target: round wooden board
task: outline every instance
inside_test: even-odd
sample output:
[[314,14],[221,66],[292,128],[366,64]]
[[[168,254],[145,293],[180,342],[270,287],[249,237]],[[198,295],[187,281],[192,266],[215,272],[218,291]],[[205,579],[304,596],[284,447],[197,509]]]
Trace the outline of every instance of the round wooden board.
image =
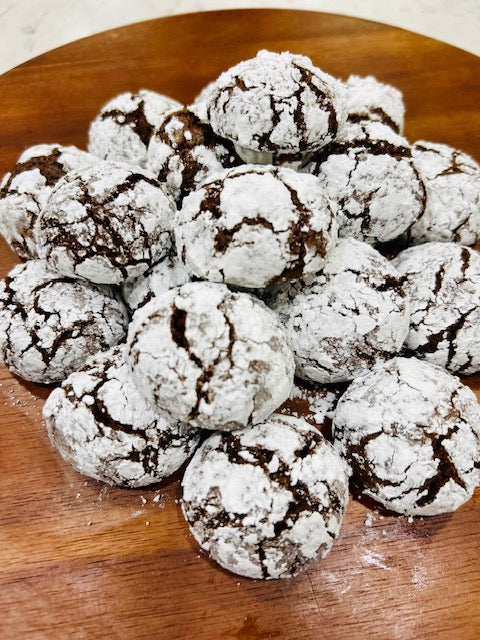
[[[352,499],[342,532],[330,555],[305,574],[291,581],[265,582],[242,579],[221,570],[200,553],[181,515],[178,478],[144,491],[110,489],[81,476],[68,467],[51,448],[41,418],[41,407],[49,389],[19,381],[2,368],[0,384],[1,445],[0,452],[0,637],[5,640],[67,638],[242,640],[271,638],[277,640],[360,639],[476,639],[480,637],[480,493],[454,514],[409,522],[406,518],[375,515],[370,527],[365,525],[366,506]],[[406,134],[410,139],[424,138],[450,143],[480,158],[480,59],[460,50],[408,32],[375,23],[317,13],[276,10],[247,10],[192,14],[151,21],[109,31],[47,53],[0,77],[0,175],[12,167],[23,148],[39,142],[59,142],[85,146],[88,123],[106,100],[121,91],[148,87],[187,102],[209,81],[230,65],[255,54],[259,48],[308,54],[318,66],[345,79],[350,73],[371,74],[402,89],[407,107]],[[4,276],[18,260],[2,242],[0,249],[0,276]],[[468,382],[478,390],[478,378]]]

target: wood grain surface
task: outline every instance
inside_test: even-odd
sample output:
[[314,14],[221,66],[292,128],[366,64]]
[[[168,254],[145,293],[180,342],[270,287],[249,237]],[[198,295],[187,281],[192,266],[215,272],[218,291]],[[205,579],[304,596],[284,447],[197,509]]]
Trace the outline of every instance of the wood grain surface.
[[[364,524],[368,506],[352,499],[340,537],[329,556],[305,574],[291,581],[265,582],[239,578],[218,568],[201,554],[182,517],[178,503],[181,494],[177,478],[143,491],[111,489],[77,474],[51,449],[41,417],[41,407],[50,389],[20,381],[2,368],[0,374],[1,449],[0,453],[0,639],[113,639],[284,640],[397,639],[474,640],[480,638],[480,493],[454,514],[415,520],[373,513],[371,527]],[[120,91],[152,88],[188,103],[201,87],[229,66],[256,53],[259,48],[308,54],[318,66],[345,79],[350,73],[371,74],[402,89],[407,107],[406,134],[411,140],[422,138],[453,144],[480,158],[480,60],[460,50],[408,32],[370,22],[316,13],[270,10],[247,10],[193,14],[146,22],[100,34],[47,53],[0,77],[0,175],[11,168],[22,150],[36,142],[58,142],[85,146],[88,123],[105,101]],[[0,276],[4,276],[18,260],[2,242],[0,249]],[[478,391],[479,379],[466,380]]]

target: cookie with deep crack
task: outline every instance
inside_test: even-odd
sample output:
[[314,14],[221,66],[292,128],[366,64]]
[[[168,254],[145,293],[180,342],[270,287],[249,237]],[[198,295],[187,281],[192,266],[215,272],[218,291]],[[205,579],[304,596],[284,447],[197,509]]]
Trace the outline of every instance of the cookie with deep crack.
[[139,167],[108,161],[99,161],[82,170],[66,175],[55,187],[37,221],[36,229],[39,257],[46,259],[50,266],[64,275],[97,283],[118,284],[129,278],[139,276],[164,256],[170,250],[172,221],[176,211],[173,200],[164,191],[154,176]]
[[177,251],[189,272],[199,278],[253,288],[259,288],[276,281],[289,280],[320,271],[336,240],[337,230],[334,211],[319,180],[314,177],[298,173],[291,169],[268,166],[245,165],[227,170],[208,181],[202,187],[185,198],[175,230]]
[[64,276],[54,271],[42,260],[31,260],[15,267],[6,278],[0,281],[0,359],[14,373],[27,380],[47,384],[63,380],[73,371],[79,368],[89,356],[101,350],[105,350],[121,341],[125,336],[128,323],[128,316],[126,308],[109,287],[91,285]]
[[134,314],[127,338],[132,369],[138,388],[169,418],[187,422],[197,428],[231,430],[260,422],[273,412],[289,395],[293,381],[294,361],[287,336],[276,315],[257,299],[248,294],[231,292],[225,285],[197,282],[173,289],[153,299]]
[[191,110],[185,108],[170,113],[165,117],[160,126],[156,128],[152,136],[148,147],[147,168],[158,177],[159,181],[165,185],[177,203],[181,204],[183,198],[202,184],[209,176],[229,167],[237,166],[243,163],[240,157],[236,153],[233,143],[216,135],[208,122],[202,120]]
[[142,487],[159,481],[171,475],[187,460],[197,447],[200,438],[199,433],[176,421],[169,421],[160,416],[138,391],[134,385],[126,359],[126,345],[120,345],[89,358],[85,364],[63,381],[62,385],[51,393],[44,406],[43,413],[51,442],[65,460],[81,473],[111,485],[127,487]]
[[334,445],[351,466],[353,481],[369,496],[387,508],[405,515],[429,516],[453,511],[469,500],[480,480],[480,409],[474,393],[456,378],[442,368],[414,358],[395,358],[384,364],[377,365],[371,372],[353,381],[338,403],[333,420]]
[[57,182],[68,172],[77,170],[95,162],[95,157],[73,146],[64,146],[56,144],[40,144],[26,149],[21,155],[13,170],[5,175],[0,184],[0,232],[8,244],[21,258],[30,259],[38,256],[34,231],[37,218]]
[[409,329],[410,310],[408,297],[402,286],[400,275],[387,259],[380,255],[373,247],[352,238],[339,239],[321,273],[314,277],[271,288],[266,297],[267,304],[278,314],[291,339],[296,361],[297,376],[323,383],[332,383],[348,381],[366,372],[376,362],[386,360],[397,354],[401,349]]
[[343,89],[341,83],[331,76],[314,66],[309,58],[285,52],[277,53],[261,50],[254,58],[241,62],[220,75],[215,84],[215,88],[209,86],[202,99],[206,104],[206,117],[217,134],[233,141],[238,147],[263,152],[303,153],[321,148],[335,138],[344,120]]
[[474,159],[465,153],[447,145],[423,141],[417,141],[412,147],[412,160],[425,185],[427,195],[425,211],[409,231],[410,239],[416,244],[432,241],[445,242],[454,242],[465,245],[473,245],[480,240],[480,166]]
[[351,75],[344,84],[347,116],[347,123],[353,123],[368,120],[378,121],[388,126],[398,134],[403,134],[405,109],[402,92],[395,87],[381,82],[373,76],[362,77],[355,75]]
[[411,149],[406,139],[396,133],[388,126],[380,122],[364,120],[356,123],[349,123],[342,132],[342,138],[335,141],[316,153],[302,170],[318,176],[327,195],[338,207],[337,217],[340,237],[350,236],[371,244],[387,242],[396,238],[409,229],[424,211],[426,199],[425,187],[413,163]]
[[154,297],[166,292],[171,289],[182,285],[190,281],[190,277],[183,264],[179,259],[175,252],[171,251],[170,253],[139,277],[125,281],[122,285],[121,289],[123,298],[130,310],[132,312],[144,305]]
[[88,148],[89,152],[104,160],[120,161],[141,166],[145,166],[147,158],[147,148],[154,130],[159,126],[168,112],[181,108],[181,103],[169,97],[150,90],[142,89],[135,93],[127,92],[117,95],[106,103],[92,122],[89,129],[89,139]]
[[402,251],[392,262],[403,278],[403,285],[411,300],[411,315],[409,332],[405,344],[406,348],[414,355],[444,367],[452,372],[467,375],[480,371],[480,255],[472,249],[452,243],[425,243]]
[[249,429],[213,434],[194,455],[184,474],[182,508],[193,535],[202,548],[225,569],[246,577],[263,579],[290,578],[306,570],[314,562],[326,556],[339,532],[348,501],[348,468],[333,448],[316,429],[303,420],[274,414],[268,420]]

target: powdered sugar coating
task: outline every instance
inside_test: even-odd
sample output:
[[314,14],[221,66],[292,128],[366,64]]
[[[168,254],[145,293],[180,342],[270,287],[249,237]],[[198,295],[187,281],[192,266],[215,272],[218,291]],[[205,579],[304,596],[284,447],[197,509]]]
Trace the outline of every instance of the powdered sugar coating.
[[200,428],[229,430],[260,422],[273,412],[288,396],[293,382],[294,362],[287,336],[276,316],[257,299],[245,293],[232,293],[223,285],[196,282],[183,285],[153,299],[134,314],[129,330],[127,343],[129,347],[132,371],[138,386],[159,408],[165,416],[183,421]]
[[319,181],[314,177],[297,173],[291,169],[268,166],[246,165],[218,174],[185,199],[179,215],[175,233],[177,250],[188,271],[199,278],[259,289],[272,282],[297,278],[321,269],[336,240],[337,232],[334,212]]
[[199,433],[180,423],[167,421],[141,396],[134,385],[126,359],[126,345],[120,345],[89,359],[80,370],[73,373],[56,389],[51,393],[44,406],[43,413],[51,442],[66,461],[74,467],[78,472],[106,483],[127,487],[142,487],[159,481],[175,472],[193,452],[199,443]]
[[334,427],[335,446],[351,465],[354,481],[363,487],[363,493],[373,498],[389,509],[407,515],[433,515],[453,511],[469,499],[480,479],[480,409],[474,394],[456,378],[440,367],[416,359],[396,358],[384,364],[378,365],[369,373],[353,382],[339,401],[334,416]]
[[399,134],[403,134],[405,109],[402,93],[396,88],[388,84],[382,83],[373,76],[362,77],[357,75],[350,75],[344,85],[347,116],[347,122],[358,122],[364,120],[371,120],[381,122]]
[[292,577],[307,569],[313,562],[326,556],[338,535],[348,500],[348,475],[346,466],[332,447],[317,430],[304,421],[290,417],[275,415],[250,429],[212,435],[197,452],[187,467],[183,481],[183,510],[191,531],[202,548],[225,569],[246,577],[267,579]]
[[425,211],[419,220],[411,227],[409,234],[415,244],[432,241],[447,242],[454,242],[466,245],[474,245],[480,238],[480,167],[476,161],[465,153],[447,145],[428,142],[421,140],[412,145],[412,156],[413,162],[426,187],[427,197]]
[[343,90],[340,82],[314,66],[309,58],[285,52],[276,53],[263,50],[258,52],[255,58],[241,62],[220,75],[216,82],[216,91],[209,87],[201,99],[207,102],[206,115],[216,133],[235,142],[242,147],[259,151],[294,153],[318,149],[334,139],[344,119]]
[[147,168],[158,177],[159,181],[165,184],[177,203],[181,203],[184,197],[194,190],[213,174],[226,168],[242,164],[242,160],[238,156],[232,143],[216,135],[209,124],[199,118],[191,111],[185,108],[168,114],[152,136],[148,147]]
[[122,285],[122,295],[129,308],[132,312],[149,302],[151,298],[162,294],[175,287],[180,286],[190,281],[190,277],[183,264],[178,258],[176,254],[172,251],[142,275],[137,278],[125,281]]
[[337,218],[340,237],[350,236],[369,243],[386,242],[398,237],[410,227],[423,212],[425,205],[425,189],[412,162],[410,147],[406,139],[398,135],[389,127],[379,122],[363,121],[359,123],[351,123],[344,128],[341,139],[332,143],[314,155],[311,161],[303,169],[319,177],[328,197],[338,206]]
[[171,247],[170,231],[176,209],[172,199],[167,196],[154,176],[139,167],[107,161],[99,161],[85,169],[67,175],[58,183],[37,221],[37,240],[39,255],[47,260],[51,267],[68,276],[87,280],[96,283],[118,284],[128,278],[140,275],[164,256]]
[[414,355],[444,367],[450,371],[467,375],[480,371],[480,255],[472,249],[451,243],[428,243],[403,250],[392,262],[403,277],[404,287],[411,299],[411,314],[410,327],[405,345]]
[[154,130],[159,126],[167,112],[181,108],[181,103],[167,96],[146,89],[142,89],[135,93],[127,92],[117,95],[106,103],[90,125],[88,151],[102,159],[124,162],[141,166],[145,166],[147,158],[147,148]]
[[44,206],[55,185],[67,172],[80,169],[96,161],[95,157],[73,146],[63,146],[56,144],[40,144],[26,149],[21,155],[12,172],[6,174],[0,184],[0,232],[13,250],[21,257],[26,259],[38,257],[34,229],[36,220],[41,210]]
[[407,335],[409,327],[409,301],[401,285],[400,276],[390,263],[373,248],[352,238],[346,238],[338,241],[324,267],[323,272],[312,278],[295,282],[288,287],[272,288],[267,300],[270,307],[278,313],[291,339],[295,357],[298,376],[323,383],[348,381],[366,372],[374,363],[388,359],[399,352]]
[[25,379],[40,383],[50,383],[60,381],[83,364],[87,357],[99,351],[107,349],[124,338],[128,322],[127,309],[115,296],[110,288],[90,285],[63,276],[51,270],[44,260],[31,260],[14,268],[6,278],[0,281],[0,357],[4,364],[13,372]]

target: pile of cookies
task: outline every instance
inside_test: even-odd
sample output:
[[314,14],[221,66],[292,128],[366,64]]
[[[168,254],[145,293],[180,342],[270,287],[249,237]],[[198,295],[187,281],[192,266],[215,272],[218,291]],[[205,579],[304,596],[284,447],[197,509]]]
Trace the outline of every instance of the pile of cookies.
[[[419,141],[411,145],[403,135],[404,107],[401,92],[370,77],[352,76],[344,83],[320,70],[305,56],[264,51],[224,72],[188,106],[149,90],[119,95],[105,105],[90,126],[88,152],[53,144],[28,148],[0,184],[0,232],[23,260],[0,284],[0,354],[5,365],[21,378],[44,384],[58,383],[45,404],[44,415],[51,442],[77,471],[107,483],[133,488],[155,483],[175,472],[190,458],[183,477],[183,512],[198,543],[222,566],[242,576],[270,579],[294,576],[328,553],[339,532],[348,501],[350,482],[387,509],[405,515],[433,515],[455,510],[470,498],[480,478],[480,408],[473,393],[457,376],[480,371],[480,255],[468,246],[480,240],[480,168],[471,157],[444,144]],[[315,401],[317,423],[331,425],[330,439],[284,404],[304,389]]]

